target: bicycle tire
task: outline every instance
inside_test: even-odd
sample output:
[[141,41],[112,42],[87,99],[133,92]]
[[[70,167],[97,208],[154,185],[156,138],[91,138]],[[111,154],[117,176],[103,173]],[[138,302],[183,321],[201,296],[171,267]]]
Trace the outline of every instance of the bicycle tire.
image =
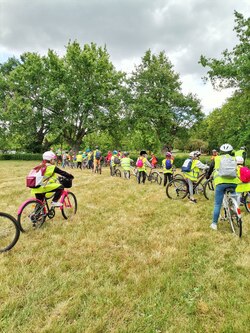
[[184,179],[184,176],[181,174],[177,173],[173,175],[173,179]]
[[65,219],[69,219],[76,214],[77,210],[77,201],[76,196],[71,192],[67,192],[69,193],[65,196],[63,204],[63,207],[61,211],[64,218]]
[[204,184],[203,187],[204,185],[204,195],[207,200],[213,200],[214,198],[215,193],[215,189],[214,186],[213,181],[212,179],[208,179]]
[[166,193],[167,197],[173,200],[179,200],[183,199],[189,194],[188,185],[184,179],[182,179],[176,178],[178,179],[174,179],[167,184],[166,189]]
[[18,215],[18,222],[21,232],[26,232],[31,229],[35,229],[41,227],[45,221],[46,217],[46,211],[44,205],[42,204],[38,201],[34,199],[26,202],[21,211]]
[[244,204],[246,209],[249,214],[250,212],[250,192],[247,192],[245,196],[244,197]]
[[14,247],[18,240],[20,236],[20,230],[18,226],[18,224],[15,218],[9,214],[0,212],[0,253],[9,251],[10,249]]
[[121,177],[121,171],[118,169],[116,169],[115,174],[116,177]]
[[238,205],[235,199],[230,197],[228,200],[229,209],[229,213],[228,216],[230,225],[233,233],[239,236],[240,238],[242,235],[242,221],[241,217],[238,216]]
[[162,179],[158,172],[157,171],[153,171],[151,175],[151,183],[158,183],[156,184],[161,185],[162,181]]

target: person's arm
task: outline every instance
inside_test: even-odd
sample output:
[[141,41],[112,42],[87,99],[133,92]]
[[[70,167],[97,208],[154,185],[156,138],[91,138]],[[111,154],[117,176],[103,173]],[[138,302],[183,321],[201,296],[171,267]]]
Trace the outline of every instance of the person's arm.
[[199,169],[205,170],[209,168],[209,166],[204,164],[199,160],[196,165]]
[[150,162],[146,159],[146,164],[145,162],[146,166],[147,166],[151,168],[152,168],[152,166]]
[[65,177],[66,178],[74,179],[74,176],[70,174],[65,171],[60,169],[56,166],[54,170],[55,173],[60,174],[60,175]]

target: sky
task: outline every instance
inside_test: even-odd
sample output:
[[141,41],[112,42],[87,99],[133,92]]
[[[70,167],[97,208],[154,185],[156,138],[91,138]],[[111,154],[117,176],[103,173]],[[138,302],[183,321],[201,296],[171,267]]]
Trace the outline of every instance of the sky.
[[42,55],[47,54],[48,49],[52,49],[62,56],[69,41],[77,40],[82,45],[93,42],[102,47],[106,45],[111,60],[117,69],[131,73],[140,62],[145,53],[149,48],[155,54],[164,51],[174,67],[174,71],[179,74],[183,93],[193,93],[200,99],[203,110],[207,114],[217,107],[221,106],[232,93],[230,89],[218,92],[213,89],[210,83],[204,84],[203,78],[206,74],[209,68],[203,68],[198,62],[201,55],[211,58],[221,58],[222,52],[226,49],[231,50],[239,42],[233,29],[235,25],[234,9],[243,14],[245,18],[250,17],[250,5],[249,0],[92,0],[0,0],[0,63],[4,62],[10,57],[14,56],[18,57],[25,52],[36,52]]

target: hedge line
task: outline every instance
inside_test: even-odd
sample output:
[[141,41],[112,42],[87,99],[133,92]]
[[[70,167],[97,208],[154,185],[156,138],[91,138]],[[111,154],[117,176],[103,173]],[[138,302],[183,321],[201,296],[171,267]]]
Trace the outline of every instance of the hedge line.
[[30,153],[20,154],[16,153],[18,154],[0,154],[0,160],[37,160],[41,161],[42,159],[42,154],[34,154]]

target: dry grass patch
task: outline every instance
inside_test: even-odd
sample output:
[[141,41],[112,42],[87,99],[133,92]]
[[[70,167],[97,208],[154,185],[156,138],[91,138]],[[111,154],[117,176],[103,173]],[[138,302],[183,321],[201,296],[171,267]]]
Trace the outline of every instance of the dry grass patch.
[[[220,225],[219,232],[214,232],[209,229],[213,205],[201,197],[197,205],[192,204],[185,200],[179,202],[168,200],[163,187],[153,184],[138,185],[134,179],[127,181],[123,179],[110,177],[108,168],[100,175],[94,175],[87,170],[74,170],[75,179],[72,191],[77,195],[78,211],[74,219],[65,221],[58,210],[54,220],[48,220],[41,229],[22,234],[19,241],[12,251],[0,256],[1,280],[0,309],[0,332],[7,332],[171,332],[249,332],[249,215],[243,212],[244,223],[243,236],[241,240],[231,234],[228,224]],[[1,210],[16,215],[18,205],[29,196],[29,190],[25,188],[25,176],[35,163],[29,162],[0,162],[1,189],[2,193]],[[8,178],[12,174],[11,182]]]

